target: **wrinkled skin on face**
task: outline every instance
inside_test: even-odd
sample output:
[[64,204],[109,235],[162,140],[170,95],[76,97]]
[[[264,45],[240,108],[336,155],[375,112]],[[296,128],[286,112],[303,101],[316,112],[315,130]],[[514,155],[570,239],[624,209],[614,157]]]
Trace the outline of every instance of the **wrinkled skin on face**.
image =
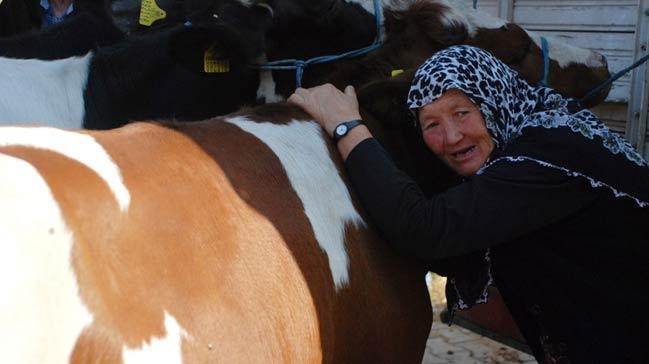
[[454,171],[460,175],[467,176],[474,175],[486,161],[494,148],[494,143],[485,125],[484,119],[479,109],[461,90],[449,90],[436,100],[420,108],[419,113],[420,126],[424,140],[429,149]]

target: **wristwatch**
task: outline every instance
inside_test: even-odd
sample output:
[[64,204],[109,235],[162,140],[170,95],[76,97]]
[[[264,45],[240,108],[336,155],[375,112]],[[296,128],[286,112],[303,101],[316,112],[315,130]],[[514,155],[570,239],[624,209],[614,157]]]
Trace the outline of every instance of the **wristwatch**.
[[363,121],[359,119],[343,122],[337,125],[334,130],[332,138],[336,145],[342,138],[348,134],[350,130],[359,125],[363,124]]

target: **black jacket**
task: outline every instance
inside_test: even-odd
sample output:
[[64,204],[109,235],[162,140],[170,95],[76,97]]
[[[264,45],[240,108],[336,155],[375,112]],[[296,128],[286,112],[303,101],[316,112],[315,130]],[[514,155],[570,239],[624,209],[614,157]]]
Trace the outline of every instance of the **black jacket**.
[[374,139],[368,139],[356,147],[345,162],[350,179],[376,227],[398,252],[417,257],[434,271],[440,266],[448,277],[463,276],[484,263],[484,251],[489,248],[493,284],[498,287],[508,307],[540,364],[551,358],[562,363],[649,363],[649,347],[645,343],[649,325],[649,319],[644,311],[649,305],[649,208],[641,208],[630,198],[614,196],[607,188],[593,188],[586,179],[567,176],[564,172],[544,167],[533,162],[495,164],[480,175],[474,176],[457,186],[428,200],[414,182],[395,167],[386,153]]

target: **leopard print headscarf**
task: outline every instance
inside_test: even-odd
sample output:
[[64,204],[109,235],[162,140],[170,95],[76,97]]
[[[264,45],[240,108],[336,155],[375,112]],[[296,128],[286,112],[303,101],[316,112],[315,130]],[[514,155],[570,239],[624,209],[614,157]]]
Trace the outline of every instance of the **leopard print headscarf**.
[[[463,91],[480,109],[497,148],[502,150],[524,132],[527,127],[542,127],[548,129],[567,128],[573,132],[575,136],[598,142],[601,147],[613,155],[621,156],[642,169],[649,167],[647,161],[621,136],[613,132],[590,111],[583,109],[572,113],[567,106],[572,101],[551,88],[531,86],[513,70],[486,51],[472,46],[461,45],[448,48],[438,52],[430,58],[417,70],[408,95],[407,104],[410,109],[417,109],[435,100],[448,90],[455,89]],[[545,166],[560,169],[571,175],[578,175],[588,179],[594,187],[608,187],[618,196],[624,195],[633,199],[642,207],[649,207],[649,193],[634,193],[633,189],[629,189],[613,184],[605,177],[610,171],[590,171],[580,168],[580,161],[563,161],[561,157],[535,161]],[[508,156],[506,161],[513,162],[532,159],[531,156]],[[476,173],[481,174],[486,168],[503,160],[490,160]]]

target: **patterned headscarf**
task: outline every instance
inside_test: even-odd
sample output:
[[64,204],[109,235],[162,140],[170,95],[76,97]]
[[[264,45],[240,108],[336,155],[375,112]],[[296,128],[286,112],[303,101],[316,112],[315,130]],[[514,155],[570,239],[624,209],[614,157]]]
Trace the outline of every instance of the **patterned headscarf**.
[[[436,100],[445,92],[452,89],[461,90],[479,107],[496,146],[491,158],[476,174],[481,174],[495,163],[512,163],[531,161],[552,169],[560,170],[573,177],[585,178],[593,188],[607,188],[617,197],[631,198],[642,208],[649,208],[649,165],[635,149],[623,138],[610,130],[589,110],[570,110],[574,100],[566,98],[551,88],[531,86],[513,70],[486,51],[474,47],[462,45],[451,47],[436,53],[421,66],[416,73],[408,96],[407,105],[413,111]],[[456,308],[468,308],[475,302],[486,302],[486,287],[480,292],[475,292],[476,280],[480,276],[485,282],[490,283],[489,264],[489,251],[481,258],[487,261],[487,278],[484,273],[467,272],[466,277],[474,281],[460,285],[454,278],[450,280],[453,286],[450,293],[457,299]],[[531,128],[544,128],[551,131],[552,143],[566,148],[545,148],[538,150],[515,148],[516,152],[507,151],[507,146]]]

